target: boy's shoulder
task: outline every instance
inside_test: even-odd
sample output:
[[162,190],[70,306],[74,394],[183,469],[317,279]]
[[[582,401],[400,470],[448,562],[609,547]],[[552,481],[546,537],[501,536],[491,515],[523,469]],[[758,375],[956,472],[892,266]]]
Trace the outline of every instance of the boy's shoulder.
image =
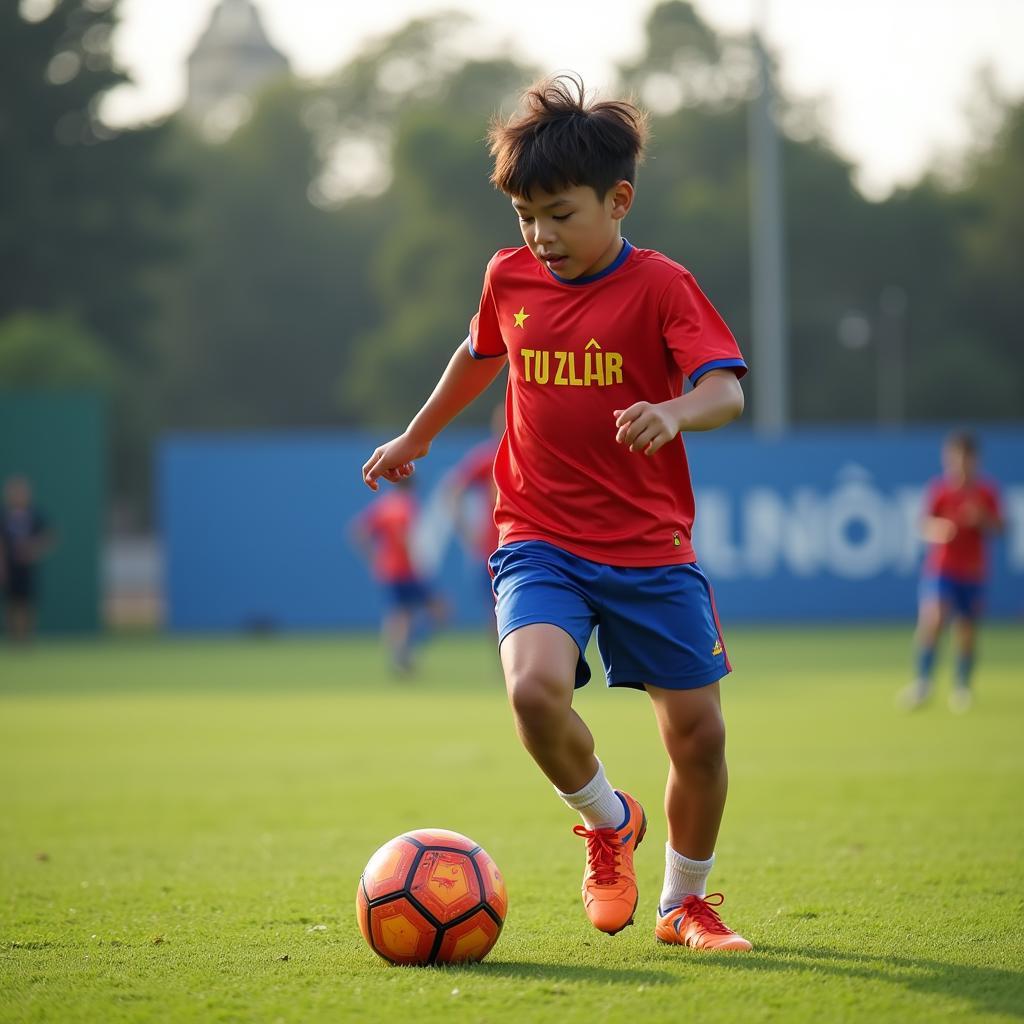
[[539,266],[527,245],[498,249],[487,263],[487,274],[492,277],[503,271],[521,269],[534,265]]
[[977,476],[975,483],[979,491],[988,497],[998,500],[1000,496],[1001,488],[997,479],[986,474]]
[[630,262],[639,270],[653,277],[668,282],[674,280],[683,279],[688,282],[693,280],[693,275],[686,267],[657,250],[634,247]]
[[[639,273],[658,283],[668,284],[674,282],[693,283],[693,275],[686,267],[657,250],[640,248],[631,245],[628,259],[622,268],[633,274]],[[517,274],[525,271],[535,273],[544,269],[537,261],[527,245],[499,249],[490,259],[486,269],[487,277],[492,280],[510,274]],[[540,272],[539,277],[545,280],[544,274]]]

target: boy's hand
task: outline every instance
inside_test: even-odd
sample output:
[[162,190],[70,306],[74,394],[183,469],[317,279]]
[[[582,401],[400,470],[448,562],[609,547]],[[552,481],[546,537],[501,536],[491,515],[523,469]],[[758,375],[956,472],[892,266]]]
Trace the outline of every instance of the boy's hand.
[[413,460],[425,456],[429,450],[429,444],[417,443],[404,434],[377,448],[362,469],[363,482],[374,491],[379,489],[378,480],[382,478],[394,483],[411,476],[414,471]]
[[660,404],[656,405],[646,402],[638,402],[624,410],[615,410],[616,441],[621,444],[626,444],[630,451],[641,451],[650,457],[679,434],[679,426],[673,415]]
[[924,538],[928,543],[937,544],[945,544],[950,542],[956,535],[958,531],[958,526],[952,519],[941,517],[929,517],[925,520],[922,532]]

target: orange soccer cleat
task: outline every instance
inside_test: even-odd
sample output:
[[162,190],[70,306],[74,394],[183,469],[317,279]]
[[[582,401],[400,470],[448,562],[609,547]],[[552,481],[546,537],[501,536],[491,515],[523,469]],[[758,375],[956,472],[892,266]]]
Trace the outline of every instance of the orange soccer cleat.
[[591,830],[579,824],[572,830],[587,841],[587,860],[582,887],[582,895],[587,914],[593,925],[612,936],[632,923],[638,900],[636,879],[633,863],[633,853],[644,837],[647,821],[642,806],[628,794],[616,791],[626,810],[625,823],[618,828],[602,828]]
[[655,932],[656,939],[662,943],[682,945],[696,949],[715,950],[750,951],[753,945],[742,936],[734,932],[725,925],[714,908],[722,905],[725,897],[720,893],[715,893],[703,898],[695,895],[688,895],[679,907],[672,908],[663,914],[659,911]]

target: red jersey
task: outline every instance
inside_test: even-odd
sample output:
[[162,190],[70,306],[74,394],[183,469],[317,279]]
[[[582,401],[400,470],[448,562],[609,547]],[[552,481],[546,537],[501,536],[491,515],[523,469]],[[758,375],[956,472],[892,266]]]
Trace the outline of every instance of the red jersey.
[[615,442],[615,413],[641,400],[658,404],[681,395],[684,373],[694,384],[706,371],[726,367],[742,376],[747,368],[732,333],[686,269],[656,251],[637,249],[624,241],[621,253],[607,269],[585,278],[564,281],[535,259],[527,247],[499,251],[488,264],[479,310],[470,325],[470,352],[476,357],[509,355],[509,379],[506,397],[507,429],[495,458],[494,475],[498,493],[495,516],[501,543],[541,539],[586,559],[610,565],[639,566],[694,562],[691,540],[694,500],[682,437],[677,437],[649,458]]
[[484,494],[486,514],[481,516],[474,533],[474,542],[478,551],[486,558],[499,546],[498,530],[494,520],[494,509],[496,497],[496,490],[494,480],[494,463],[499,441],[495,438],[482,442],[471,449],[455,468],[454,477],[456,485],[463,489],[477,488]]
[[945,478],[938,478],[929,485],[924,512],[928,516],[950,520],[956,525],[956,531],[949,541],[931,546],[926,557],[925,571],[931,574],[945,576],[961,582],[982,582],[987,574],[985,532],[978,524],[979,513],[988,519],[1001,519],[1002,515],[998,491],[993,483],[983,480],[974,480],[957,485]]
[[417,514],[416,502],[410,495],[400,490],[394,490],[383,495],[373,502],[356,520],[356,528],[367,536],[373,548],[372,565],[374,574],[379,581],[390,583],[413,580],[418,576],[410,556],[408,539]]

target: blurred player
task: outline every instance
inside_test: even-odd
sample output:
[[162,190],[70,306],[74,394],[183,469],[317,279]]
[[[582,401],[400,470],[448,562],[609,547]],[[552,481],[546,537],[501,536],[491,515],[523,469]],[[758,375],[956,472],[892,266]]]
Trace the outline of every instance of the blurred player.
[[384,588],[388,607],[382,621],[382,635],[395,671],[405,675],[412,671],[412,652],[416,612],[424,609],[437,625],[446,617],[446,607],[442,599],[417,570],[410,549],[410,539],[418,512],[418,506],[412,494],[412,480],[404,480],[397,490],[376,500],[353,521],[350,530],[353,540],[370,562],[374,575]]
[[505,411],[503,405],[494,409],[491,423],[493,436],[475,446],[458,462],[449,475],[449,497],[458,531],[471,557],[478,561],[481,592],[486,594],[488,607],[493,607],[492,583],[488,565],[489,557],[498,548],[499,537],[494,515],[497,493],[494,478],[494,463],[501,437],[505,427]]
[[[723,897],[705,893],[728,788],[718,681],[730,671],[708,581],[692,549],[693,495],[681,432],[710,430],[733,421],[742,412],[745,363],[729,329],[685,269],[656,251],[635,248],[621,236],[621,223],[633,203],[635,172],[646,134],[646,117],[628,102],[590,103],[579,80],[560,75],[529,90],[522,113],[491,129],[492,181],[513,201],[525,246],[499,251],[488,264],[478,313],[433,393],[402,435],[376,449],[362,469],[367,486],[405,479],[439,432],[494,380],[508,359],[507,427],[494,464],[500,546],[491,558],[502,665],[520,739],[561,798],[584,818],[574,831],[587,842],[582,901],[593,926],[612,935],[632,923],[638,899],[633,853],[645,834],[646,816],[635,798],[610,786],[589,729],[572,707],[573,690],[590,679],[584,650],[595,627],[608,685],[647,690],[670,762],[665,801],[669,841],[655,936],[660,942],[704,949],[750,950],[750,943],[727,927],[716,912]],[[684,393],[684,373],[694,386]]]
[[37,567],[39,562],[52,546],[54,538],[44,516],[34,503],[31,485],[25,477],[13,476],[6,481],[4,489],[4,502],[0,515],[0,575],[5,601],[5,617],[8,636],[13,642],[22,643],[31,640],[36,627]]
[[917,674],[915,682],[900,696],[907,708],[919,708],[930,696],[937,645],[946,622],[953,621],[957,654],[954,685],[950,697],[950,709],[959,712],[967,711],[972,704],[971,677],[975,660],[977,622],[982,611],[987,574],[986,539],[1004,528],[997,486],[978,476],[977,444],[972,434],[956,433],[947,438],[942,451],[944,475],[932,481],[928,489],[921,533],[930,546],[923,566],[916,637],[917,649]]

